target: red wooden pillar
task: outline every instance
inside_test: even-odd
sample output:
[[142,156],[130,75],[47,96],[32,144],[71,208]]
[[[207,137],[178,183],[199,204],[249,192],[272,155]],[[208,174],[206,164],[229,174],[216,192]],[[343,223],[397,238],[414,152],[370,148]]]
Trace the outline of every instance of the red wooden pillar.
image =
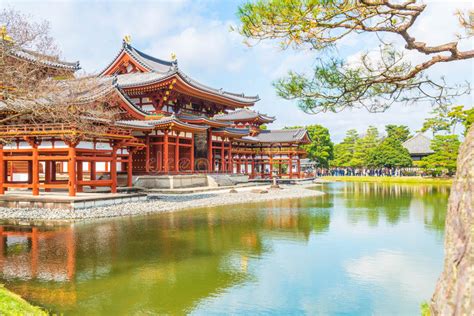
[[56,181],[56,174],[57,170],[56,161],[52,161],[51,164],[51,181],[54,182]]
[[[6,169],[7,169],[5,165],[4,156],[3,144],[1,142],[0,144],[0,194],[3,195],[5,191],[4,184],[6,178],[5,173],[6,175]],[[4,239],[0,239],[0,244],[3,240]],[[0,254],[0,255],[4,255],[2,254],[4,253]],[[0,246],[1,248],[1,244]]]
[[81,161],[77,161],[77,167],[76,171],[77,175],[77,192],[83,192],[83,185],[79,184],[80,181],[83,181],[83,162]]
[[273,155],[271,152],[269,155],[269,164],[270,164],[269,166],[270,178],[273,178]]
[[110,164],[110,177],[112,182],[111,185],[111,193],[116,193],[117,191],[117,149],[115,145],[112,148],[112,158]]
[[301,167],[300,162],[300,158],[298,155],[297,162],[297,170],[298,174],[297,178],[300,178],[301,176]]
[[180,160],[179,153],[179,138],[180,140],[179,134],[181,134],[177,131],[176,130],[175,148],[175,164],[174,168],[176,173],[179,173],[179,158]]
[[221,148],[221,170],[219,171],[224,172],[225,170],[225,148],[224,137],[222,137]]
[[135,152],[131,149],[129,149],[129,151],[127,163],[127,185],[128,187],[132,187],[133,185],[133,152]]
[[289,178],[291,179],[293,176],[293,170],[292,166],[293,168],[292,154],[289,154],[289,161],[288,165],[289,171]]
[[212,134],[212,130],[210,127],[207,131],[207,143],[208,151],[207,156],[208,162],[208,172],[212,172],[214,171],[213,156],[213,145]]
[[150,138],[149,133],[147,133],[145,134],[146,152],[145,165],[145,169],[146,173],[149,173],[150,171]]
[[231,173],[235,172],[234,171],[232,148],[232,140],[233,139],[229,138],[228,159],[229,171]]
[[33,141],[31,142],[32,150],[32,194],[36,196],[37,195],[39,195],[39,164],[38,155],[39,157],[38,149],[38,145]]
[[169,172],[169,165],[168,161],[169,157],[168,150],[168,130],[167,130],[165,132],[164,130],[164,135],[163,154],[163,164],[164,172],[167,173]]
[[[96,163],[95,161],[91,161],[89,164],[90,178],[91,182],[92,181],[96,180]],[[96,188],[95,186],[91,186],[91,189],[95,189]],[[95,155],[94,156],[95,158]]]
[[[52,175],[51,173],[52,169],[52,165],[53,161],[45,161],[45,184],[48,184],[52,182]],[[52,190],[48,188],[45,188],[46,193],[47,192],[49,192]]]
[[68,190],[69,196],[75,196],[76,194],[76,169],[75,171],[76,165],[76,151],[75,144],[69,144],[68,153],[68,178],[69,176],[68,183]]
[[194,154],[195,156],[194,149],[194,133],[192,133],[191,136],[191,140],[190,155],[191,173],[194,173],[195,169]]
[[252,155],[251,166],[251,177],[254,178],[255,176],[255,155]]

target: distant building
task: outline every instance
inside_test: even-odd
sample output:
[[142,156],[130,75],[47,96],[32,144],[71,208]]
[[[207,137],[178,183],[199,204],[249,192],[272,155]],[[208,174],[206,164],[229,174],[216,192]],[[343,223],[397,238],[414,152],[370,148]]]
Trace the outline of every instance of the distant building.
[[401,145],[408,150],[413,161],[419,161],[424,157],[434,153],[432,149],[430,148],[431,144],[431,139],[422,133],[417,133],[416,135],[407,140]]

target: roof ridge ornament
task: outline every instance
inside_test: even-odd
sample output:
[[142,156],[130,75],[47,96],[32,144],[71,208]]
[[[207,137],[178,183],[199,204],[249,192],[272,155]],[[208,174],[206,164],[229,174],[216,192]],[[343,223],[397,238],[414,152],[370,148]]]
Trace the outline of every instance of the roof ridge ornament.
[[125,35],[123,39],[123,45],[126,46],[130,46],[131,44],[131,39],[132,41],[131,35]]

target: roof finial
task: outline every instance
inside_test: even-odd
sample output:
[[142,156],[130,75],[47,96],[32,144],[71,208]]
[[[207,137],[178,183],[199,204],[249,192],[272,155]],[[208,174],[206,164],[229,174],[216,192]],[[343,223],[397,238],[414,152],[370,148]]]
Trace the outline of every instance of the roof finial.
[[128,45],[132,44],[131,43],[131,41],[132,39],[130,35],[125,35],[123,39],[123,42]]
[[1,26],[0,29],[0,39],[7,42],[13,42],[13,38],[8,35],[6,26]]
[[176,61],[177,57],[175,53],[173,51],[171,54],[171,59],[172,61]]

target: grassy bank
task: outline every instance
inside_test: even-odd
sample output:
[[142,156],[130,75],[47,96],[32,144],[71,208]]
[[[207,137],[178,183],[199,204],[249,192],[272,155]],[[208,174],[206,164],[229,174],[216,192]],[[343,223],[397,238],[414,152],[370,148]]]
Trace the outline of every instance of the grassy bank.
[[38,307],[33,306],[19,296],[11,292],[6,289],[0,284],[0,315],[43,315],[47,315],[47,313]]
[[365,182],[388,183],[413,184],[448,184],[448,185],[452,183],[452,179],[438,178],[433,178],[411,177],[381,177],[359,176],[327,176],[321,178],[328,181],[356,182]]

